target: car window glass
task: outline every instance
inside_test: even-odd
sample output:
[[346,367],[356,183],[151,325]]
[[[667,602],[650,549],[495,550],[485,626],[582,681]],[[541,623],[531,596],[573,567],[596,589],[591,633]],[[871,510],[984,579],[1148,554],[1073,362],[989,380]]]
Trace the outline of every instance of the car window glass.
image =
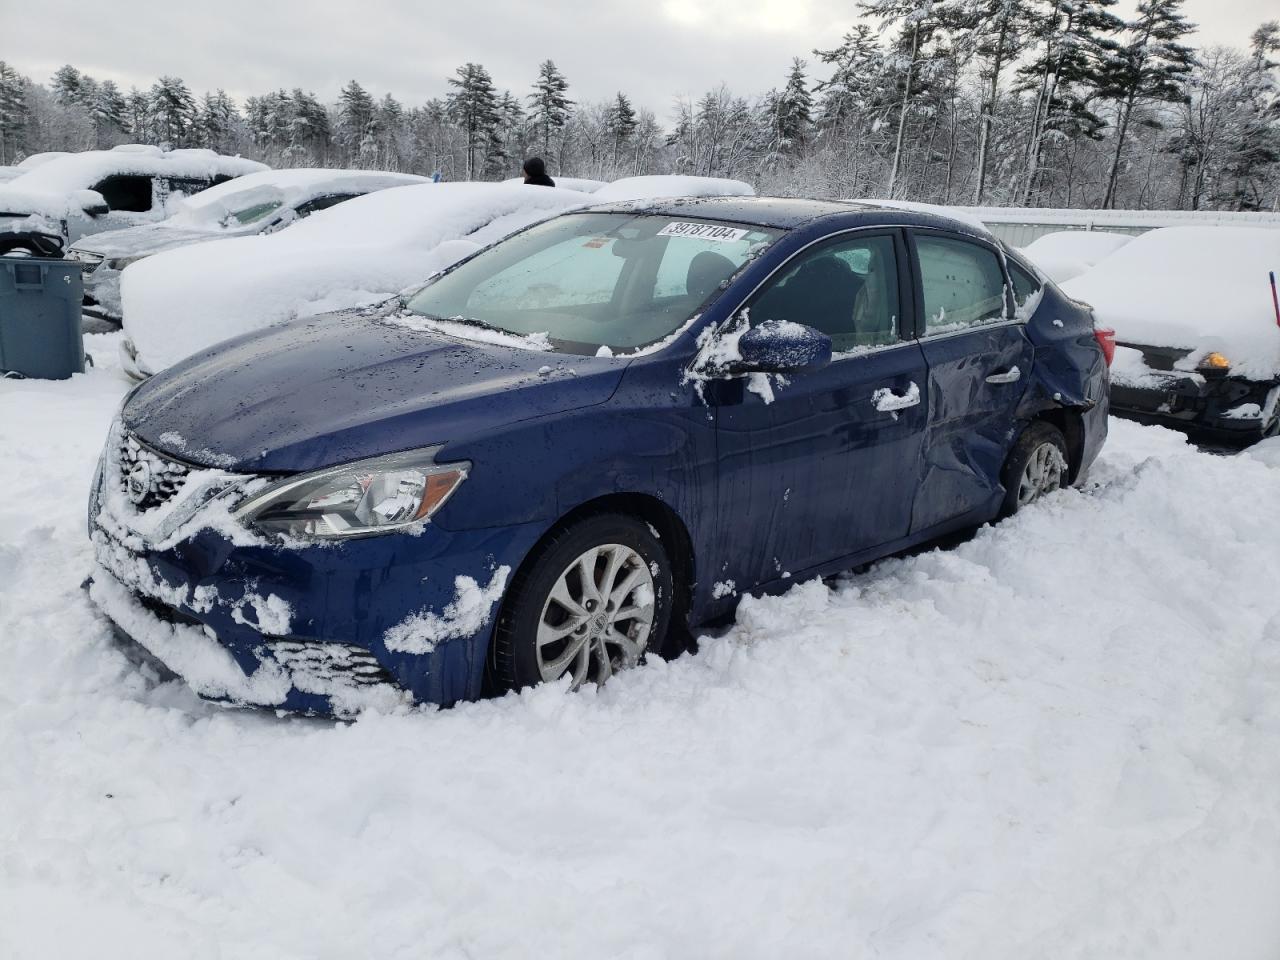
[[919,257],[926,326],[926,333],[943,333],[1004,319],[1004,280],[999,261],[994,252],[972,243],[943,237],[918,236],[916,245]]
[[1019,307],[1024,306],[1031,295],[1040,289],[1041,284],[1038,280],[1012,260],[1006,260],[1013,289],[1015,302]]
[[[624,350],[655,344],[687,325],[754,255],[777,239],[778,231],[749,224],[687,220],[658,214],[593,213],[564,215],[535,226],[482,251],[429,283],[407,301],[408,311],[438,322],[453,320],[517,335],[546,337],[554,349],[572,353]],[[674,276],[677,265],[684,276]],[[659,291],[659,273],[665,278]]]
[[168,183],[170,194],[179,194],[185,196],[190,196],[208,189],[211,185],[211,181],[202,179],[188,178],[169,178]]
[[540,308],[597,305],[611,301],[625,262],[621,256],[607,256],[615,241],[607,237],[584,238],[575,236],[553,245],[502,271],[475,288],[468,301],[468,307],[484,309],[514,309],[524,305]]
[[312,214],[346,201],[354,197],[350,194],[338,194],[314,198],[298,206],[296,211],[298,218],[304,218]]
[[797,257],[778,278],[757,294],[749,304],[752,325],[769,320],[786,320],[810,326],[831,337],[834,352],[848,352],[863,348],[898,343],[897,320],[899,313],[897,265],[893,237],[882,235],[845,240],[824,245]]
[[115,175],[105,178],[93,187],[103,198],[109,208],[114,211],[145,212],[152,209],[152,179],[146,176]]

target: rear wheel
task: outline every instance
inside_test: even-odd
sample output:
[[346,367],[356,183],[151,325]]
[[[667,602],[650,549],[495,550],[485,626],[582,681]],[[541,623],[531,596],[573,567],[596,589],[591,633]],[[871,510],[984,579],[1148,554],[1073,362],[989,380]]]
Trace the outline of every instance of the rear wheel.
[[1019,437],[1005,463],[1001,478],[1006,491],[1001,516],[1010,516],[1049,493],[1068,485],[1068,462],[1065,438],[1057,428],[1045,421],[1035,421],[1027,427]]
[[569,677],[571,690],[588,683],[602,683],[619,670],[638,665],[649,651],[662,652],[671,618],[673,587],[671,565],[662,544],[645,523],[627,515],[609,513],[586,517],[552,536],[529,560],[514,581],[496,628],[493,664],[495,677],[504,688],[517,689]]

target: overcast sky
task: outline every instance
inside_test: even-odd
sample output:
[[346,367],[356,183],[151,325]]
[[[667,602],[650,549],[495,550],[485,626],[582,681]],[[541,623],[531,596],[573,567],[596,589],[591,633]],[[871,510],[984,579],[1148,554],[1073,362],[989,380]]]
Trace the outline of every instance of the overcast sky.
[[[667,121],[672,98],[680,93],[698,94],[725,81],[735,93],[756,94],[781,84],[793,55],[812,60],[811,49],[835,46],[856,15],[851,0],[595,0],[589,4],[541,0],[312,0],[164,0],[0,0],[0,58],[42,83],[61,65],[69,62],[94,77],[147,88],[158,74],[180,75],[198,94],[221,86],[238,99],[280,87],[304,87],[328,102],[353,76],[378,97],[390,91],[409,106],[447,92],[446,78],[466,60],[484,64],[499,87],[526,95],[541,59],[552,58],[569,78],[573,99],[602,100],[620,89]],[[1246,46],[1251,32],[1262,20],[1280,15],[1276,0],[1186,0],[1185,11],[1200,27],[1196,43]],[[1131,12],[1135,0],[1121,0],[1121,13]]]

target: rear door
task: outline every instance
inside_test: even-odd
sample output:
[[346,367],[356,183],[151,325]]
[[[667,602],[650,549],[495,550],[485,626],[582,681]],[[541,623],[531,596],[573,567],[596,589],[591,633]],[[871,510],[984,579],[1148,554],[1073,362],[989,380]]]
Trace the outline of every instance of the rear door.
[[919,310],[916,321],[928,373],[929,392],[928,429],[921,480],[915,499],[911,529],[917,534],[962,518],[982,522],[994,515],[1001,497],[1000,470],[1019,430],[1015,414],[1029,382],[1034,351],[1021,321],[1015,319],[1002,259],[995,245],[939,230],[909,230]]
[[928,381],[923,355],[903,317],[912,315],[905,240],[899,230],[876,230],[845,233],[800,251],[746,302],[751,324],[783,319],[811,326],[833,338],[834,358],[824,369],[780,377],[755,374],[749,378],[718,382],[708,396],[716,410],[719,477],[719,527],[726,563],[715,579],[747,584],[773,581],[907,536],[911,521],[911,492],[918,478],[926,421]]

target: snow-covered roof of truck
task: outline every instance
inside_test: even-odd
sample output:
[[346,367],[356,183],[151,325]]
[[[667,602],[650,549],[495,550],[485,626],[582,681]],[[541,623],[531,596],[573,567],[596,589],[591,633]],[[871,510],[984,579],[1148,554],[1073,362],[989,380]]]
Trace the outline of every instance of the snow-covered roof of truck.
[[144,152],[112,150],[106,151],[87,151],[53,159],[36,167],[9,184],[10,188],[33,193],[63,194],[78,190],[91,189],[105,177],[113,175],[158,175],[182,178],[210,178],[222,176],[236,177],[269,169],[265,164],[238,157],[224,156],[208,149],[179,149],[170,151]]

